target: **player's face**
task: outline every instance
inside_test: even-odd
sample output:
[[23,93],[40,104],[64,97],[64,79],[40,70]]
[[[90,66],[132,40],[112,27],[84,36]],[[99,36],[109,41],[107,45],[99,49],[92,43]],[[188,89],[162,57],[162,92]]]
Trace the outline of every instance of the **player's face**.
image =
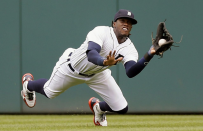
[[127,37],[129,35],[132,28],[132,21],[130,19],[126,18],[120,18],[115,22],[113,24],[115,33],[119,36]]

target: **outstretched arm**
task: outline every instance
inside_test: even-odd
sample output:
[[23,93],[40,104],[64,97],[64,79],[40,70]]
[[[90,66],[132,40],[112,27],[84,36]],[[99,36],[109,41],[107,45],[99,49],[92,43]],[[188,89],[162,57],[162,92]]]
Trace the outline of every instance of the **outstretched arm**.
[[147,53],[146,53],[144,57],[140,59],[137,63],[134,61],[130,61],[126,62],[124,66],[125,66],[127,76],[130,78],[134,77],[135,76],[141,72],[152,58],[153,58],[154,53],[155,55],[155,51],[153,47],[153,45]]

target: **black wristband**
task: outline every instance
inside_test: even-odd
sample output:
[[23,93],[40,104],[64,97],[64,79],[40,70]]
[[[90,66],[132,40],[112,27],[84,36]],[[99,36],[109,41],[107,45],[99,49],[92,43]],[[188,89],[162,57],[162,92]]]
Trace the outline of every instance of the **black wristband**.
[[149,62],[153,57],[154,56],[149,55],[148,52],[144,55],[145,60]]

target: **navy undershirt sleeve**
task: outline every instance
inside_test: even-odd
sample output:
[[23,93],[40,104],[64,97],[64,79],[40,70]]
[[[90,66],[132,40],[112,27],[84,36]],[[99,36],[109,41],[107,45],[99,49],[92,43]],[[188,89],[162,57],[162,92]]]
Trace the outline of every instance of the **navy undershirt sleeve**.
[[125,66],[127,76],[130,78],[134,77],[135,76],[141,72],[145,67],[151,59],[153,56],[150,56],[147,52],[144,57],[140,59],[137,63],[134,61],[130,61],[126,62],[124,66]]
[[[130,78],[134,77],[135,76],[141,72],[152,58],[153,58],[153,55],[151,55],[147,52],[144,56],[144,57],[140,59],[137,63],[134,61],[130,61],[126,62],[124,66],[125,66],[127,76]],[[86,52],[88,59],[88,61],[93,63],[94,64],[102,66],[104,66],[103,63],[103,62],[105,58],[101,57],[99,54],[99,53],[101,50],[100,44],[99,46],[98,44],[91,41],[89,41],[88,44],[88,48]]]
[[86,52],[87,56],[89,62],[91,62],[96,65],[104,66],[103,63],[103,62],[105,58],[102,57],[102,55],[101,57],[99,53],[101,50],[100,44],[99,46],[98,44],[91,41],[89,41],[88,44],[88,48]]

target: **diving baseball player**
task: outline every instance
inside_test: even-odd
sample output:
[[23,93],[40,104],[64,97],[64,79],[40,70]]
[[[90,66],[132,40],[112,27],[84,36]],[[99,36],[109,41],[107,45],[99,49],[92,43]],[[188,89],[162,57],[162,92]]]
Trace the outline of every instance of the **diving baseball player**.
[[120,9],[115,15],[114,20],[112,23],[112,27],[106,26],[98,26],[88,33],[86,39],[82,45],[78,49],[68,48],[62,55],[57,62],[49,79],[43,79],[35,80],[31,73],[26,73],[22,78],[23,89],[21,92],[24,101],[28,107],[34,107],[36,103],[36,96],[35,92],[40,93],[51,99],[59,95],[71,87],[75,85],[85,83],[100,96],[105,101],[99,101],[97,98],[93,97],[89,99],[89,106],[92,111],[94,115],[94,124],[101,126],[107,126],[107,122],[105,114],[107,112],[113,112],[123,114],[128,111],[128,103],[123,95],[121,90],[112,76],[109,68],[118,64],[121,63],[124,65],[126,72],[127,76],[130,78],[134,77],[142,71],[150,60],[152,59],[155,53],[153,46],[150,49],[139,61],[138,58],[138,53],[134,45],[129,37],[133,25],[137,24],[137,20],[134,19],[133,13],[128,10]]

